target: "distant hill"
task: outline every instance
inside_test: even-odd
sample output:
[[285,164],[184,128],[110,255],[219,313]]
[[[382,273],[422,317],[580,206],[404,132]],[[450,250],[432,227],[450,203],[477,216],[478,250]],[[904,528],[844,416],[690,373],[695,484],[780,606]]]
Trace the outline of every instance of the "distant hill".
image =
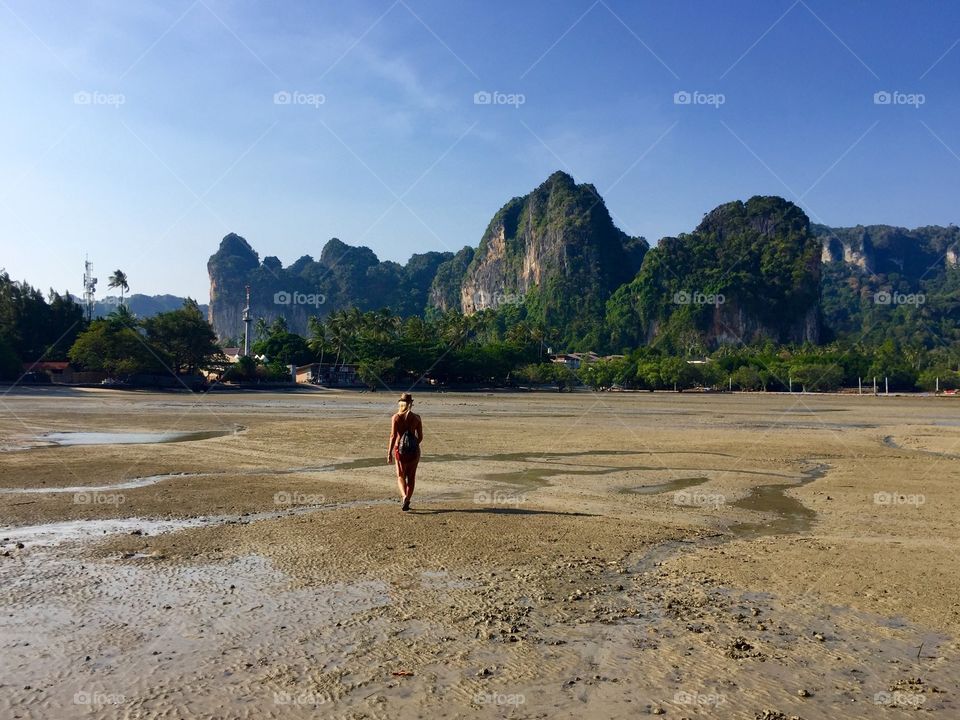
[[665,343],[674,351],[702,352],[723,344],[755,343],[769,339],[781,343],[819,342],[820,336],[819,296],[820,268],[820,245],[810,232],[808,218],[799,207],[779,197],[754,197],[745,202],[737,201],[721,205],[709,213],[692,233],[662,239],[647,255],[641,270],[631,282],[618,289],[608,304],[607,327],[613,347],[634,347],[642,344]]
[[325,316],[337,309],[355,307],[365,310],[387,307],[403,315],[422,314],[426,306],[428,293],[439,266],[453,257],[452,253],[430,252],[413,255],[406,265],[379,260],[370,248],[349,246],[334,237],[323,246],[319,261],[306,254],[285,269],[278,258],[269,256],[260,261],[259,255],[243,237],[232,233],[223,238],[217,251],[209,260],[210,293],[209,318],[220,339],[243,336],[242,312],[245,302],[245,286],[251,287],[251,314],[254,319],[262,318],[269,321],[281,316],[285,318],[291,331],[305,334],[309,317],[314,315]]
[[207,265],[211,281],[210,319],[221,339],[241,335],[245,285],[251,286],[252,316],[269,320],[283,315],[293,331],[304,332],[310,315],[325,316],[336,309],[354,306],[364,310],[386,307],[401,315],[457,310],[469,314],[481,310],[521,305],[523,317],[554,329],[555,343],[568,344],[593,332],[590,342],[599,342],[605,303],[615,289],[635,275],[649,246],[645,239],[629,237],[614,225],[605,205],[593,185],[577,185],[570,176],[559,171],[526,196],[514,198],[495,214],[476,249],[466,247],[456,254],[433,252],[413,255],[406,265],[380,261],[368,247],[352,247],[335,238],[327,242],[318,261],[306,255],[285,269],[275,256],[262,259],[245,239],[233,233],[225,237]]
[[593,184],[577,184],[567,173],[556,172],[529,194],[511,199],[493,216],[475,252],[459,255],[443,266],[431,291],[431,303],[440,310],[457,309],[467,314],[504,305],[521,304],[526,321],[552,328],[553,341],[566,346],[586,339],[588,345],[601,341],[596,331],[602,326],[606,301],[619,286],[631,280],[639,269],[649,246],[645,238],[631,237],[615,226],[604,203]]
[[822,291],[822,310],[825,324],[835,333],[849,335],[873,342],[893,338],[908,342],[919,341],[942,343],[960,339],[957,329],[960,325],[960,229],[956,225],[923,227],[910,229],[886,225],[875,225],[840,228],[812,225],[812,233],[821,242],[823,270]]
[[319,261],[307,254],[286,268],[275,256],[261,257],[244,238],[231,232],[209,260],[211,322],[221,339],[241,336],[245,285],[251,286],[253,317],[270,321],[282,315],[294,332],[305,333],[309,317],[355,306],[362,310],[387,308],[400,315],[493,311],[506,326],[524,321],[543,330],[546,344],[559,349],[619,350],[653,342],[687,354],[740,342],[822,343],[838,336],[880,342],[890,337],[929,344],[960,339],[960,231],[956,226],[907,229],[881,225],[834,228],[811,224],[799,206],[773,195],[726,203],[709,212],[692,232],[662,239],[652,250],[644,237],[632,237],[617,228],[596,188],[557,171],[529,193],[509,200],[492,217],[475,248],[413,255],[406,265],[379,260],[370,248],[350,246],[333,237],[323,246]]
[[[142,318],[150,317],[159,313],[179,309],[183,304],[186,298],[167,294],[155,295],[133,294],[124,298],[124,303],[135,316]],[[115,310],[120,301],[119,296],[107,296],[94,303],[93,317],[105,317]],[[200,304],[200,310],[205,314],[209,313],[207,304]],[[75,302],[84,305],[81,297],[71,296]]]

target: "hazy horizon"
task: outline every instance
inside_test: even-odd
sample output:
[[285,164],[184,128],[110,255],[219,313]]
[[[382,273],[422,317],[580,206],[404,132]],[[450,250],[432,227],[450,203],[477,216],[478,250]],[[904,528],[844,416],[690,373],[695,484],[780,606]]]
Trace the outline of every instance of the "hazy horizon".
[[812,221],[837,226],[888,224],[910,227],[957,223],[955,207],[960,174],[960,129],[956,125],[959,7],[881,2],[862,7],[809,0],[724,5],[597,2],[465,3],[453,8],[436,0],[367,1],[332,7],[301,3],[275,7],[201,0],[131,5],[108,1],[77,5],[3,0],[0,13],[5,98],[3,199],[0,203],[0,231],[6,239],[1,266],[15,279],[80,295],[84,256],[89,255],[104,298],[107,276],[118,267],[128,274],[131,293],[187,295],[207,302],[206,261],[229,231],[244,236],[261,256],[276,255],[286,266],[305,253],[317,257],[329,238],[369,247],[383,260],[405,262],[412,253],[476,246],[490,218],[508,199],[531,191],[557,169],[596,186],[621,230],[653,241],[693,229],[705,212],[726,201],[777,194],[801,206]]

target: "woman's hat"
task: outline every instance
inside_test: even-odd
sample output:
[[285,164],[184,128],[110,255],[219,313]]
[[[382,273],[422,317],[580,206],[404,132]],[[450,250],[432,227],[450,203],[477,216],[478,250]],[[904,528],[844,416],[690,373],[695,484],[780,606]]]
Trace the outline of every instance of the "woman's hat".
[[402,402],[406,402],[411,403],[413,402],[413,398],[411,394],[409,393],[402,393],[399,399]]

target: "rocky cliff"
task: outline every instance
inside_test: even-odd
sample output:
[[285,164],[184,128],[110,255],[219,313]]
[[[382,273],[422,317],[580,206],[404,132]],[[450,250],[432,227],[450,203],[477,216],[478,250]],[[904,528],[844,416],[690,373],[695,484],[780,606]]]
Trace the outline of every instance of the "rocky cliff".
[[605,301],[617,287],[630,280],[639,268],[648,245],[645,239],[629,237],[615,226],[602,199],[591,184],[576,184],[568,174],[556,172],[529,194],[509,201],[493,216],[472,256],[465,252],[444,268],[444,274],[436,280],[431,292],[431,303],[439,309],[458,309],[467,314],[504,305],[523,304],[525,319],[545,327],[552,343],[562,346],[580,341],[594,333],[602,323]]
[[466,246],[451,258],[440,265],[431,284],[428,302],[429,308],[443,312],[451,310],[461,310],[461,288],[466,271],[473,259],[475,252],[474,248]]
[[721,344],[751,343],[769,339],[779,342],[817,342],[820,336],[819,299],[821,244],[810,232],[808,217],[795,205],[778,197],[759,197],[728,203],[712,210],[692,233],[664,239],[646,255],[642,268],[634,280],[617,291],[608,304],[607,328],[614,347],[627,347],[645,343],[662,343],[678,351],[694,352],[712,349]]
[[325,316],[336,309],[354,307],[365,310],[387,307],[403,315],[423,313],[430,287],[440,265],[453,257],[452,253],[431,252],[413,255],[406,265],[380,260],[369,248],[350,246],[333,237],[322,249],[319,261],[306,254],[285,269],[278,258],[270,256],[260,259],[246,239],[232,233],[224,237],[217,252],[209,260],[210,293],[209,318],[219,339],[240,338],[243,332],[242,316],[247,284],[251,289],[251,314],[255,321],[261,317],[268,322],[280,316],[285,318],[291,331],[305,334],[310,316]]
[[956,267],[960,245],[960,228],[954,225],[945,227],[932,226],[910,229],[885,225],[860,226],[845,228],[833,228],[821,225],[812,225],[812,231],[822,244],[822,259],[825,265],[838,264],[853,266],[871,274],[898,274],[915,280],[950,267]]
[[825,324],[836,334],[851,334],[859,339],[882,340],[895,336],[915,342],[932,328],[941,342],[945,332],[942,324],[955,325],[959,314],[956,304],[960,254],[960,229],[956,226],[928,226],[912,229],[883,225],[836,228],[816,225],[811,229],[822,245],[823,276],[822,287],[822,310]]
[[487,227],[472,261],[466,270],[460,293],[461,308],[466,314],[495,306],[511,293],[526,293],[545,284],[548,279],[561,278],[574,279],[582,284],[583,289],[608,294],[632,277],[639,268],[648,245],[642,238],[632,238],[616,228],[602,199],[592,184],[577,185],[567,173],[556,172],[528,195],[512,199],[498,211]]
[[649,343],[667,343],[689,353],[721,344],[758,341],[817,342],[839,333],[855,333],[868,324],[882,333],[904,322],[903,314],[878,314],[874,297],[877,292],[930,293],[922,312],[951,322],[960,311],[953,300],[960,282],[960,230],[956,226],[907,229],[881,225],[840,228],[813,225],[799,208],[779,197],[760,197],[724,204],[709,212],[691,233],[662,239],[652,251],[644,237],[630,237],[617,228],[596,189],[557,171],[529,194],[511,199],[493,216],[475,249],[467,246],[455,254],[434,252],[413,255],[405,265],[380,261],[370,248],[351,246],[335,238],[326,243],[317,261],[307,254],[286,268],[275,256],[261,259],[246,240],[231,232],[210,259],[210,319],[221,339],[241,336],[245,284],[252,286],[252,316],[270,321],[281,314],[294,332],[305,332],[309,317],[342,308],[376,309],[385,307],[402,316],[451,311],[470,313],[492,309],[505,314],[506,325],[524,320],[544,330],[546,342],[557,349],[619,349]]

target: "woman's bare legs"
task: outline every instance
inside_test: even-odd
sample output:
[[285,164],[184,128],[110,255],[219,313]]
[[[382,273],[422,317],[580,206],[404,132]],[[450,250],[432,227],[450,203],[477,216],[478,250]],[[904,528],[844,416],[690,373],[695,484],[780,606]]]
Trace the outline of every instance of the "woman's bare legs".
[[408,508],[415,488],[415,481],[417,468],[419,461],[419,455],[407,460],[401,460],[397,457],[398,483],[402,496],[404,509]]

